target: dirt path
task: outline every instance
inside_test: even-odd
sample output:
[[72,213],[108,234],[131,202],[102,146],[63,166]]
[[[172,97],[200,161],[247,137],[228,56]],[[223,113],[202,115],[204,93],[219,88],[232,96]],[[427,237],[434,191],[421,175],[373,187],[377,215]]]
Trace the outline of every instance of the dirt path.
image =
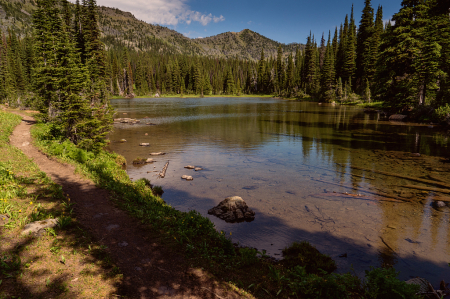
[[71,201],[75,203],[75,214],[78,222],[92,233],[99,243],[108,247],[109,253],[120,268],[124,276],[124,286],[118,293],[129,298],[240,298],[236,292],[227,290],[216,281],[209,278],[206,273],[187,267],[182,257],[163,248],[139,222],[129,216],[123,211],[116,208],[110,201],[108,192],[95,186],[91,181],[82,178],[74,173],[74,167],[70,165],[65,165],[50,159],[35,148],[32,144],[30,129],[34,123],[34,119],[28,116],[21,115],[23,119],[20,125],[16,127],[11,137],[11,144],[20,149],[38,165],[42,171],[51,177],[54,182],[62,186],[64,193],[69,194]]

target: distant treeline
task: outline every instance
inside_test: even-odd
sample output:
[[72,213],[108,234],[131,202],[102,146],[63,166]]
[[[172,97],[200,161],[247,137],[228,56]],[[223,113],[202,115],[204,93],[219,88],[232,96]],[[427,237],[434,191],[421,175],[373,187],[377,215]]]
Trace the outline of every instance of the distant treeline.
[[[370,0],[366,0],[359,27],[355,23],[353,8],[350,16],[346,16],[343,24],[319,39],[311,35],[307,39],[306,47],[289,54],[287,59],[280,46],[276,57],[266,57],[263,50],[259,61],[206,57],[189,54],[175,54],[171,51],[162,51],[161,41],[151,37],[138,40],[134,46],[129,46],[118,40],[100,40],[110,45],[101,61],[96,59],[101,65],[107,92],[112,95],[133,96],[137,95],[170,94],[226,95],[235,94],[270,94],[287,97],[310,97],[323,101],[384,101],[386,105],[398,111],[426,105],[436,108],[444,115],[450,101],[450,22],[448,13],[449,5],[447,0],[403,0],[401,10],[385,25],[381,5],[375,13]],[[12,32],[4,32],[0,49],[0,94],[2,99],[32,99],[36,88],[33,76],[36,61],[40,55],[33,45],[36,39],[36,34],[19,38]],[[85,62],[85,51],[82,38],[76,33],[77,17],[90,1],[83,1],[82,5],[77,4],[75,11],[62,0],[60,4],[60,17],[71,31],[70,35],[83,62]],[[154,50],[144,51],[139,48],[150,48]]]

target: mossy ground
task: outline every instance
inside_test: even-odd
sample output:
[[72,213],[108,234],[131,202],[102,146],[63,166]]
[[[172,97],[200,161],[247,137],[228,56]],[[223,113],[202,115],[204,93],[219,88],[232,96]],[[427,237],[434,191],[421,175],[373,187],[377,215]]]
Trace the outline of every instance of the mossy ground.
[[[103,247],[94,242],[91,236],[84,228],[79,226],[72,214],[72,205],[69,198],[63,193],[61,187],[55,183],[18,149],[9,144],[9,137],[15,126],[21,122],[20,116],[0,111],[0,214],[4,215],[0,220],[0,280],[0,298],[94,298],[109,297],[115,294],[119,294],[122,277],[119,270],[113,263]],[[44,235],[38,238],[20,235],[23,228],[29,222],[58,217],[59,225],[54,229],[48,229]]]

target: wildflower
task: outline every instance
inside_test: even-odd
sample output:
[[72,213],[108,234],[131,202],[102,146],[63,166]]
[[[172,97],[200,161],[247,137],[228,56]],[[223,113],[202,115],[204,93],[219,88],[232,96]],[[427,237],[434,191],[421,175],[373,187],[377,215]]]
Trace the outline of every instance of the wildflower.
[[231,235],[232,235],[231,231],[230,234]]
[[30,204],[31,205],[34,203],[31,201]]
[[21,212],[21,210],[18,211]]

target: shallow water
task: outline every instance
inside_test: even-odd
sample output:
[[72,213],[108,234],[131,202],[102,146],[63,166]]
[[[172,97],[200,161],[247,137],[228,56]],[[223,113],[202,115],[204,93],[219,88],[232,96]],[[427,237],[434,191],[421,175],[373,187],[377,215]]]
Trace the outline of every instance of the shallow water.
[[[118,112],[117,117],[138,118],[142,123],[133,125],[118,123],[110,136],[112,150],[124,156],[128,162],[127,172],[134,181],[145,176],[154,184],[163,186],[165,202],[184,212],[193,208],[213,221],[218,229],[232,235],[233,241],[267,251],[271,255],[281,258],[281,249],[296,241],[307,240],[337,261],[340,272],[350,271],[351,266],[360,277],[370,266],[393,265],[401,272],[401,278],[421,276],[436,284],[442,279],[450,280],[450,251],[449,206],[437,210],[432,203],[434,197],[450,195],[402,187],[406,185],[443,188],[450,185],[450,171],[448,140],[435,126],[388,122],[377,114],[365,114],[361,108],[255,98],[166,98],[162,99],[116,99],[111,102]],[[240,195],[256,213],[256,221],[231,224],[207,214],[208,210],[227,197]],[[147,158],[151,152],[167,152],[165,156],[154,156],[155,163],[137,167],[130,164],[136,157]],[[402,177],[398,175],[440,182],[443,186],[434,186]],[[168,160],[169,165],[165,179],[158,178],[158,174]],[[199,172],[182,168],[188,164],[203,167]],[[183,174],[194,176],[191,182],[180,179]],[[139,147],[143,142],[150,143],[150,147]],[[413,157],[410,153],[420,153],[421,157]],[[117,143],[121,139],[126,139],[127,143]],[[338,257],[346,252],[348,257]]]

